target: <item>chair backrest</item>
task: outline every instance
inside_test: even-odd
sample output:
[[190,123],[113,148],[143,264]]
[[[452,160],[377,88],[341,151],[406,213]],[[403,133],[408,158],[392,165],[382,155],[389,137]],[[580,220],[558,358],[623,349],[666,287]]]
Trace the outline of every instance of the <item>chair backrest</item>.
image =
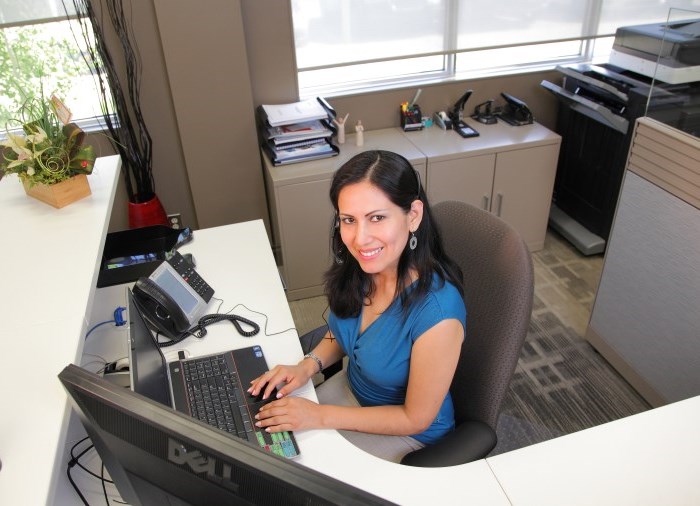
[[467,331],[456,373],[451,387],[457,424],[467,420],[480,420],[495,430],[502,403],[505,398],[530,323],[534,286],[532,259],[525,243],[513,228],[495,215],[465,203],[446,200],[433,206],[433,217],[441,233],[446,252],[463,270],[467,320]]

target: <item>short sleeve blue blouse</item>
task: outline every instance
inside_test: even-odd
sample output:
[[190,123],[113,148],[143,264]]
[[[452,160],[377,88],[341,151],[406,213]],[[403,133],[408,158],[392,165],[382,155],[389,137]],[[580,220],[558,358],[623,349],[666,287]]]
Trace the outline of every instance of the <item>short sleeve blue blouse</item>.
[[[422,301],[415,303],[408,313],[404,314],[398,297],[363,333],[360,333],[361,316],[341,319],[331,312],[328,322],[331,331],[348,357],[347,378],[354,394],[362,406],[399,405],[404,404],[408,382],[412,346],[421,335],[441,321],[448,319],[457,319],[466,330],[466,309],[457,287],[448,282],[442,283],[434,273],[431,288]],[[435,419],[429,428],[421,433],[412,436],[425,444],[432,444],[454,428],[454,409],[450,393],[448,392]]]

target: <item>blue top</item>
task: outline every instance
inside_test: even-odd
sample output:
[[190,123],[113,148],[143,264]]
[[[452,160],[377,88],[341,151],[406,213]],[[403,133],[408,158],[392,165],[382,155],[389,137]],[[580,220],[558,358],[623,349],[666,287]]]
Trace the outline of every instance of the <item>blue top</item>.
[[[361,317],[340,319],[331,312],[328,320],[329,328],[348,357],[347,377],[352,391],[362,406],[399,405],[404,404],[409,375],[411,353],[413,344],[421,335],[441,321],[448,319],[457,319],[466,330],[466,310],[461,295],[455,286],[447,281],[440,287],[440,279],[434,273],[431,288],[422,301],[415,302],[406,316],[403,311],[399,297],[395,301],[360,335]],[[432,444],[454,428],[454,409],[450,393],[448,392],[434,421],[426,431],[412,436],[425,444]],[[406,290],[412,290],[413,285]]]

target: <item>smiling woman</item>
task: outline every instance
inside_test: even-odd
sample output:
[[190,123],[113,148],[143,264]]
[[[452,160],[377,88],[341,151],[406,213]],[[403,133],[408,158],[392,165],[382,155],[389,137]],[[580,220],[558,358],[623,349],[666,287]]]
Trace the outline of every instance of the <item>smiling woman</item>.
[[[359,448],[386,460],[399,462],[405,454],[439,441],[454,429],[454,410],[450,388],[467,325],[460,269],[445,253],[417,172],[404,157],[389,151],[367,151],[354,156],[336,172],[331,183],[330,198],[336,214],[332,248],[337,261],[327,273],[325,289],[330,308],[327,333],[297,365],[280,365],[254,381],[249,392],[270,396],[275,385],[285,382],[274,401],[262,408],[256,417],[256,424],[270,432],[311,428],[334,428]],[[288,394],[304,384],[323,367],[332,364],[347,356],[348,367],[322,384],[317,391],[321,405]]]

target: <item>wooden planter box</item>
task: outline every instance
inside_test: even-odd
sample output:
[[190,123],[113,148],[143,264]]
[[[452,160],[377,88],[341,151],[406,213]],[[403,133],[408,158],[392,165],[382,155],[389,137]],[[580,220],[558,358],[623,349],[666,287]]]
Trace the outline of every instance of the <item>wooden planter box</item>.
[[24,189],[27,194],[56,208],[61,208],[84,197],[91,195],[90,187],[87,178],[86,174],[79,174],[65,181],[52,185],[37,184],[31,187],[28,182],[23,181]]

